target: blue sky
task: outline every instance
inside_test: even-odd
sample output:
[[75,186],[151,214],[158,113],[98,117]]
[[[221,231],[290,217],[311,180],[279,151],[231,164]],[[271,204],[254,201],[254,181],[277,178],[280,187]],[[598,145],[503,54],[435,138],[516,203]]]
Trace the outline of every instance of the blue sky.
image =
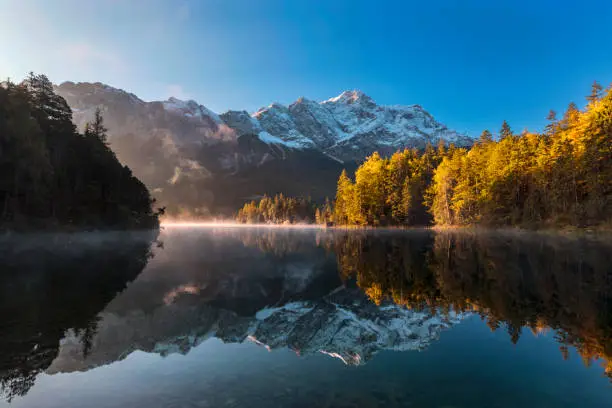
[[0,0],[0,76],[21,79],[30,70],[47,74],[54,81],[99,81],[133,92],[147,101],[175,96],[194,99],[219,113],[230,108],[252,110],[274,102],[289,103],[301,96],[321,101],[348,89],[360,89],[382,104],[420,104],[449,127],[477,135],[484,127],[496,132],[505,118],[516,131],[526,128],[537,130],[543,127],[548,109],[563,110],[572,99],[581,105],[595,78],[606,86],[612,82],[612,0],[520,0],[510,1],[442,0],[438,1],[278,0]]

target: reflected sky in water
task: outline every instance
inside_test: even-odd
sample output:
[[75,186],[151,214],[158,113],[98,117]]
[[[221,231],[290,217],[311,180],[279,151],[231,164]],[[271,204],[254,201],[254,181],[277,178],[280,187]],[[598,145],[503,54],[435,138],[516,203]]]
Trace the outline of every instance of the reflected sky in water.
[[298,406],[571,407],[611,407],[612,387],[606,372],[612,345],[610,247],[601,242],[518,234],[435,233],[430,231],[370,231],[210,228],[165,230],[159,235],[47,236],[34,243],[28,238],[5,245],[1,257],[2,324],[0,373],[3,395],[0,407],[137,407]]

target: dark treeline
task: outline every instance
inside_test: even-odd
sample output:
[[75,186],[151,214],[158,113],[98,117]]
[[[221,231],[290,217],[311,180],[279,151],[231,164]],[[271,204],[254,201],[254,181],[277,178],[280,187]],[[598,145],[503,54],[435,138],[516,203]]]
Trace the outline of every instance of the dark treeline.
[[25,395],[34,384],[37,376],[49,367],[58,354],[61,339],[71,332],[81,340],[82,354],[87,355],[97,328],[97,316],[116,295],[141,273],[152,256],[151,247],[157,236],[157,230],[126,232],[73,233],[25,234],[9,237],[0,238],[0,334],[0,399],[9,400]]
[[82,134],[77,131],[72,121],[72,112],[64,99],[54,93],[52,83],[43,75],[31,75],[20,84],[5,82],[0,87],[0,229],[62,228],[68,226],[76,228],[152,228],[158,225],[157,215],[152,210],[153,201],[144,185],[133,176],[129,168],[120,164],[115,155],[109,148],[106,141],[106,130],[99,110],[92,124],[88,125]]
[[594,83],[587,105],[581,112],[572,102],[560,120],[552,110],[547,118],[551,121],[542,134],[526,132],[515,134],[507,123],[503,123],[498,140],[494,141],[490,132],[485,131],[470,149],[450,147],[446,149],[442,146],[436,150],[429,148],[423,153],[412,151],[398,152],[390,158],[381,158],[376,152],[357,169],[354,182],[344,173],[339,177],[335,208],[335,222],[339,224],[366,225],[427,225],[432,222],[439,225],[538,226],[577,226],[610,225],[612,221],[612,90],[603,91],[599,84]]
[[439,233],[414,231],[409,233],[376,235],[363,233],[328,233],[322,244],[336,254],[340,274],[346,279],[353,277],[373,302],[379,304],[387,299],[410,308],[436,310],[446,314],[449,310],[479,314],[492,330],[504,329],[515,344],[526,330],[536,335],[550,329],[554,330],[563,358],[568,358],[568,346],[575,347],[587,365],[602,357],[606,363],[606,373],[612,380],[612,281],[610,277],[611,252],[609,245],[558,238],[529,237],[522,234],[509,234],[446,232]]

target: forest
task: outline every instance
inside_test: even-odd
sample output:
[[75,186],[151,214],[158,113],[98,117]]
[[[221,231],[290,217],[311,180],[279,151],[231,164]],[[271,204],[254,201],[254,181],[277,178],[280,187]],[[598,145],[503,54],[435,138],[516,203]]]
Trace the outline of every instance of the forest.
[[292,224],[299,223],[313,223],[315,220],[315,206],[309,198],[305,199],[300,198],[286,197],[282,193],[271,197],[265,196],[257,202],[253,201],[246,204],[238,212],[235,218],[237,222],[250,224],[263,223],[281,224],[284,223]]
[[19,85],[8,81],[0,84],[0,230],[63,229],[138,229],[157,228],[159,211],[153,211],[154,202],[143,183],[133,176],[131,170],[120,163],[108,145],[101,111],[97,110],[94,121],[85,127],[83,133],[79,133],[72,121],[72,112],[65,100],[54,92],[52,84],[46,76],[32,74]]
[[[496,227],[513,226],[534,228],[579,227],[597,226],[604,228],[612,226],[612,92],[595,82],[587,99],[586,107],[580,111],[575,103],[570,103],[561,118],[552,110],[548,115],[548,124],[542,133],[524,132],[515,133],[507,122],[503,122],[497,139],[486,129],[469,149],[440,144],[436,147],[429,146],[421,152],[415,149],[400,151],[387,158],[375,153],[368,157],[357,169],[352,179],[344,170],[338,180],[335,200],[320,207],[312,207],[312,214],[305,218],[324,224],[367,226],[468,226],[479,225]],[[257,207],[257,203],[249,203],[239,214],[244,214],[246,208]],[[269,218],[259,217],[262,222],[276,222]],[[239,221],[246,222],[244,216],[238,216]],[[286,218],[274,218],[284,223]]]
[[421,154],[415,151],[398,152],[387,160],[374,153],[356,171],[354,183],[344,173],[340,176],[335,204],[335,221],[340,224],[365,225],[443,225],[534,226],[575,226],[610,225],[612,212],[612,93],[609,88],[605,93],[599,83],[594,83],[584,111],[571,103],[560,119],[552,110],[548,115],[549,123],[543,133],[522,132],[516,135],[507,123],[503,123],[497,141],[486,129],[470,149],[440,146],[436,151],[430,148]]

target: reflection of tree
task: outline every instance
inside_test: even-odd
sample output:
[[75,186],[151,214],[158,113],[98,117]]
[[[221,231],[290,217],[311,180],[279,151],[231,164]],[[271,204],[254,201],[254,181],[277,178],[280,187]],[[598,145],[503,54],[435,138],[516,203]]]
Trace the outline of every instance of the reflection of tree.
[[271,254],[278,257],[298,252],[308,251],[312,251],[312,242],[309,229],[291,228],[278,226],[274,227],[267,226],[265,227],[239,228],[224,228],[214,229],[213,233],[215,237],[224,238],[234,238],[240,240],[245,247],[251,247],[259,249],[262,252]]
[[602,357],[607,363],[606,372],[612,378],[612,279],[612,251],[600,243],[565,239],[496,234],[471,234],[462,232],[389,234],[383,238],[371,235],[347,234],[336,237],[333,245],[342,275],[354,274],[360,287],[378,304],[385,297],[412,308],[435,307],[444,311],[451,309],[478,313],[493,331],[504,326],[513,342],[517,342],[523,330],[531,330],[535,335],[550,328],[555,330],[564,359],[568,354],[567,346],[574,346],[587,364]]
[[97,327],[96,316],[114,296],[142,271],[151,255],[150,248],[155,233],[133,233],[119,234],[106,233],[70,236],[52,235],[27,238],[18,238],[13,241],[0,243],[0,334],[0,395],[9,401],[16,397],[25,395],[33,385],[37,375],[48,367],[56,356],[61,339],[70,328],[80,337],[84,354],[88,353]]
[[440,302],[439,290],[428,266],[428,255],[433,245],[433,236],[428,232],[410,232],[380,236],[348,231],[344,234],[337,234],[334,238],[333,248],[336,254],[340,268],[341,275],[345,277],[355,276],[358,284],[370,297],[377,305],[386,297],[392,298],[396,303],[419,309],[426,307],[434,307],[443,306]]

